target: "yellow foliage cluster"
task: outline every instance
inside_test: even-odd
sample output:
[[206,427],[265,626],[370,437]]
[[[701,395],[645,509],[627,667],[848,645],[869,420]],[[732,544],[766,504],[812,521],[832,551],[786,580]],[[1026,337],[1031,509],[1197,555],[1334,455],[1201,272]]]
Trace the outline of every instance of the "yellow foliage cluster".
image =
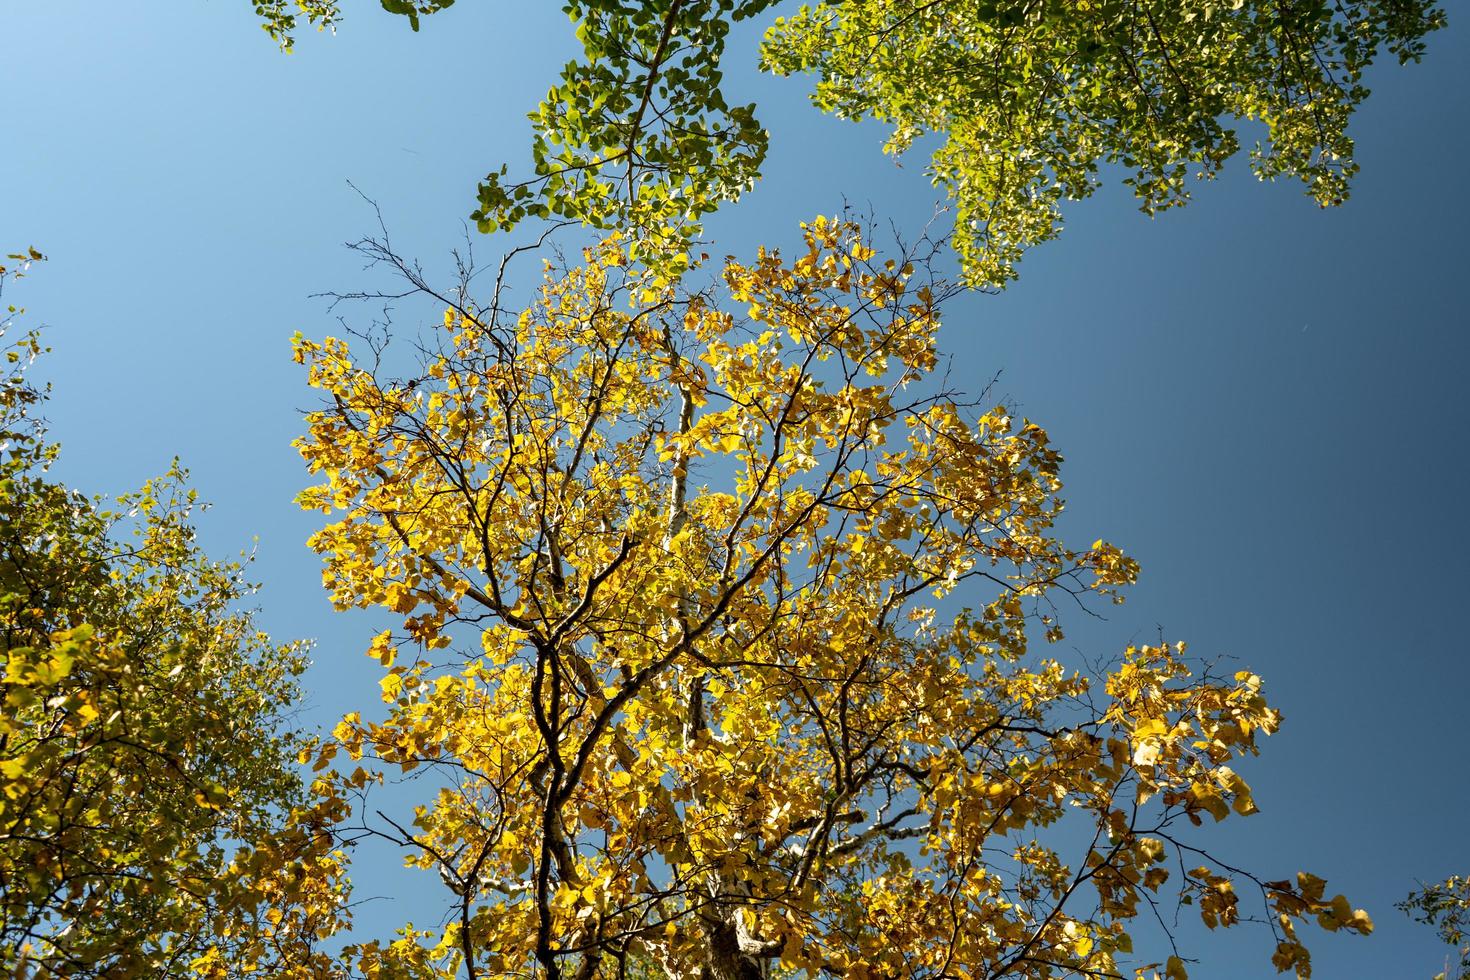
[[[1074,551],[1056,539],[1060,457],[1035,423],[968,405],[936,379],[937,289],[915,282],[914,256],[881,263],[850,221],[819,219],[804,226],[805,250],[789,261],[774,251],[724,265],[719,286],[692,292],[633,263],[616,235],[571,269],[549,269],[537,298],[519,313],[452,308],[414,376],[390,379],[341,340],[296,340],[296,355],[325,399],[298,445],[318,481],[300,500],[333,518],[312,540],[337,606],[391,609],[405,625],[375,638],[368,654],[382,666],[383,717],[347,716],[314,758],[342,801],[364,799],[387,774],[431,768],[442,787],[380,833],[409,848],[409,865],[435,870],[446,885],[446,928],[356,950],[367,976],[597,976],[650,967],[672,976],[759,977],[773,968],[858,977],[1118,975],[1132,949],[1131,921],[1161,896],[1175,858],[1207,861],[1174,883],[1210,927],[1236,924],[1243,875],[1280,918],[1278,964],[1309,974],[1292,922],[1313,914],[1326,926],[1367,930],[1366,916],[1322,899],[1318,880],[1266,883],[1213,862],[1184,832],[1193,825],[1256,811],[1249,786],[1229,765],[1280,724],[1255,675],[1192,675],[1181,647],[1130,648],[1099,685],[1028,648],[1028,626],[1040,619],[1055,640],[1054,600],[1108,596],[1137,576],[1137,564],[1105,541]],[[1185,976],[1179,957],[1149,969]]]

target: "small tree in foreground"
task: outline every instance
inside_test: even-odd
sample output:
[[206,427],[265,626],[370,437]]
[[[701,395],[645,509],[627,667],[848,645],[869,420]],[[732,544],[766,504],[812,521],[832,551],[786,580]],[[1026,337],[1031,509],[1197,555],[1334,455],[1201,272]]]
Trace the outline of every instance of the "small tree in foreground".
[[0,976],[22,978],[236,977],[267,969],[280,977],[309,976],[330,961],[314,947],[341,923],[342,882],[325,824],[333,815],[306,794],[291,757],[299,747],[287,719],[305,661],[301,644],[273,644],[237,606],[249,591],[238,564],[213,562],[199,552],[189,519],[196,501],[179,468],[114,502],[82,495],[56,482],[47,471],[58,453],[36,413],[46,394],[27,380],[24,369],[43,349],[34,333],[5,345],[0,376]]
[[[318,764],[343,753],[362,763],[337,777],[337,792],[365,816],[358,833],[390,839],[445,883],[444,928],[361,947],[358,967],[370,976],[591,978],[654,969],[676,979],[755,980],[777,970],[862,978],[1186,975],[1165,924],[1190,903],[1211,929],[1263,916],[1275,935],[1275,967],[1310,975],[1298,922],[1368,933],[1371,922],[1309,873],[1270,882],[1211,857],[1195,828],[1256,810],[1248,785],[1230,766],[1280,724],[1255,674],[1192,673],[1179,646],[1132,647],[1103,671],[1079,672],[1032,649],[1032,632],[1059,639],[1053,606],[1107,595],[1136,578],[1136,563],[1104,541],[1076,551],[1056,539],[1060,458],[1038,425],[968,404],[935,373],[940,285],[913,279],[932,248],[882,263],[848,221],[805,225],[806,250],[788,262],[774,252],[724,266],[721,285],[698,294],[639,270],[617,237],[588,252],[585,265],[549,271],[535,300],[516,313],[455,300],[409,376],[390,379],[379,341],[359,357],[344,340],[297,341],[296,353],[325,399],[298,446],[321,483],[300,498],[335,519],[312,538],[337,606],[390,609],[405,622],[373,640],[387,717],[348,714]],[[420,787],[411,818],[369,817],[373,788],[393,773]]]

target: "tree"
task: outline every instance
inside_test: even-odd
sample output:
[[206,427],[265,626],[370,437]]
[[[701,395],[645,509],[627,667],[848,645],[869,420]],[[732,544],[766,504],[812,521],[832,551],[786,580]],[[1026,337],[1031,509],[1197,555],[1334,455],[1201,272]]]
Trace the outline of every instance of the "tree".
[[[1034,633],[1061,639],[1057,608],[1117,596],[1138,566],[1110,543],[1073,550],[1055,537],[1061,459],[1037,424],[973,404],[945,384],[935,355],[939,305],[952,288],[924,273],[940,245],[924,242],[882,262],[849,219],[804,225],[805,250],[789,262],[773,251],[722,267],[720,285],[693,292],[634,263],[620,234],[587,251],[584,265],[549,269],[538,296],[519,311],[455,296],[411,371],[395,379],[383,337],[369,332],[361,359],[344,339],[296,340],[296,355],[324,397],[298,447],[320,481],[300,501],[334,518],[311,539],[336,606],[386,609],[405,618],[373,640],[386,716],[347,715],[317,756],[321,767],[346,754],[336,791],[361,817],[345,834],[388,839],[443,881],[446,927],[364,950],[368,976],[593,978],[657,969],[671,978],[754,980],[774,970],[859,977],[1187,975],[1166,914],[1191,903],[1211,929],[1261,916],[1275,935],[1274,965],[1310,975],[1298,921],[1368,933],[1371,921],[1311,874],[1269,881],[1211,856],[1193,828],[1257,810],[1248,784],[1231,766],[1280,725],[1256,675],[1190,665],[1180,644],[1131,648],[1109,664],[1065,664],[1034,649]],[[373,816],[375,788],[392,775],[419,787],[409,817]],[[362,247],[430,288],[380,240]]]
[[1452,967],[1447,963],[1445,972],[1437,975],[1435,980],[1443,980],[1450,975],[1456,980],[1470,980],[1470,934],[1470,878],[1452,876],[1442,882],[1422,887],[1396,906],[1418,921],[1436,927],[1439,936],[1446,944],[1457,948],[1455,954],[1459,962]]
[[[927,134],[940,138],[927,172],[956,205],[955,243],[969,286],[1000,287],[1012,278],[1023,250],[1060,232],[1060,202],[1087,197],[1099,186],[1101,167],[1121,168],[1147,214],[1188,201],[1190,174],[1211,178],[1240,147],[1239,124],[1258,124],[1265,136],[1250,156],[1260,178],[1295,177],[1323,207],[1343,201],[1356,168],[1347,122],[1368,94],[1363,72],[1385,51],[1404,63],[1421,58],[1425,36],[1445,22],[1433,0],[1231,0],[842,0],[815,4],[775,23],[766,34],[760,63],[767,72],[815,74],[814,104],[845,119],[874,118],[894,127],[884,150],[899,155]],[[730,24],[765,12],[774,0],[569,0],[566,6],[584,50],[533,114],[532,177],[512,180],[503,166],[482,182],[475,216],[482,231],[513,226],[528,217],[557,217],[654,236],[697,234],[700,218],[747,191],[758,178],[768,142],[752,106],[730,106],[722,93],[721,61]],[[257,4],[274,35],[290,37],[285,0]],[[383,0],[385,7],[417,19],[449,4]],[[297,5],[325,24],[337,17],[333,0],[303,0]],[[652,256],[682,254],[653,245]]]
[[[305,659],[303,644],[273,644],[237,606],[249,592],[239,564],[212,562],[196,548],[191,520],[196,498],[179,466],[110,504],[59,485],[47,472],[58,451],[36,413],[46,394],[27,380],[24,369],[44,350],[33,332],[8,345],[0,385],[0,883],[0,976],[45,978],[231,976],[272,968],[279,977],[305,976],[323,958],[314,945],[341,925],[342,882],[330,835],[321,831],[334,815],[305,791],[293,760],[306,743],[287,721]],[[41,256],[33,250],[17,257],[24,265]]]
[[1356,166],[1347,122],[1368,94],[1362,73],[1384,50],[1406,63],[1422,56],[1425,35],[1444,21],[1433,2],[1388,0],[1345,3],[1190,0],[957,0],[929,3],[864,0],[820,3],[775,26],[765,39],[764,63],[777,73],[808,72],[817,75],[814,104],[843,118],[875,118],[894,127],[884,151],[901,154],[927,133],[941,136],[928,172],[956,203],[956,247],[971,285],[998,286],[1015,275],[1014,264],[1026,248],[1058,234],[1061,200],[1088,197],[1099,185],[1099,165],[1120,166],[1146,214],[1188,201],[1188,177],[1212,178],[1239,148],[1238,122],[1259,122],[1264,137],[1251,153],[1251,168],[1259,178],[1295,177],[1322,207],[1343,202]]

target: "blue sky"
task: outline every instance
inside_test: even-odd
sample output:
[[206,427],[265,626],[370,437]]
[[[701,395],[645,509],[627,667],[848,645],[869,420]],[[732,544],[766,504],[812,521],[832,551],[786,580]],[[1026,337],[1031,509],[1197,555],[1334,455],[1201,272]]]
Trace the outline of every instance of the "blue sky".
[[[1067,459],[1068,532],[1079,542],[1105,536],[1135,554],[1145,570],[1127,605],[1073,631],[1068,642],[1091,656],[1166,634],[1205,656],[1228,655],[1261,674],[1287,725],[1245,769],[1263,813],[1221,830],[1221,852],[1272,875],[1313,869],[1376,916],[1373,938],[1317,937],[1318,977],[1427,977],[1441,967],[1444,948],[1390,907],[1415,881],[1470,871],[1465,706],[1470,685],[1458,564],[1470,546],[1466,315],[1461,299],[1470,211],[1458,168],[1470,155],[1470,30],[1457,22],[1432,39],[1424,65],[1374,70],[1374,95],[1353,125],[1363,169],[1347,207],[1321,212],[1293,184],[1259,185],[1239,159],[1188,208],[1148,221],[1118,185],[1067,211],[1068,230],[1024,261],[1020,282],[1001,296],[968,296],[950,306],[944,339],[958,376],[982,383],[1000,370],[998,391],[1047,428]],[[324,722],[375,696],[377,669],[361,655],[372,624],[331,612],[303,540],[318,520],[291,504],[306,476],[290,444],[312,399],[287,348],[293,330],[320,337],[337,326],[318,293],[374,284],[340,243],[372,230],[374,218],[347,180],[380,203],[400,250],[436,266],[461,239],[476,179],[501,162],[524,165],[529,111],[573,49],[564,16],[551,4],[461,3],[411,35],[402,21],[356,3],[339,37],[309,36],[285,58],[254,25],[247,0],[106,3],[53,0],[0,7],[0,246],[39,246],[52,260],[6,294],[48,329],[53,431],[65,446],[61,476],[81,489],[123,491],[182,457],[214,509],[201,528],[207,548],[228,555],[258,539],[263,623],[277,635],[318,638],[310,717]],[[720,252],[793,241],[797,221],[851,202],[913,229],[933,210],[918,154],[896,167],[877,150],[882,130],[824,119],[804,104],[802,82],[755,76],[749,27],[736,35],[728,73],[733,98],[758,101],[773,141],[765,182],[709,225]],[[1195,977],[1270,976],[1265,937],[1190,935],[1189,948],[1209,958]],[[368,921],[403,921],[404,911],[379,902]],[[399,888],[362,869],[366,893]],[[502,246],[476,235],[483,255]]]

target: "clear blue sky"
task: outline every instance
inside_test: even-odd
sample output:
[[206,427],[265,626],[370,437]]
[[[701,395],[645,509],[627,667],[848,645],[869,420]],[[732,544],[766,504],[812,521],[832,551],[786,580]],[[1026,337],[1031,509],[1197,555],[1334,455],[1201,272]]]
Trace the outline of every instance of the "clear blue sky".
[[[1147,221],[1118,186],[1068,210],[1067,232],[1026,259],[1019,284],[1000,297],[970,296],[951,306],[944,339],[961,377],[1003,376],[998,390],[1047,428],[1067,459],[1068,529],[1078,542],[1106,536],[1141,559],[1145,575],[1125,606],[1068,639],[1092,655],[1165,634],[1205,656],[1229,655],[1263,674],[1287,725],[1245,769],[1264,813],[1222,828],[1220,852],[1273,875],[1313,869],[1376,916],[1373,938],[1314,936],[1319,978],[1426,978],[1440,967],[1445,948],[1390,907],[1416,880],[1470,872],[1467,599],[1457,568],[1470,546],[1465,275],[1470,206],[1459,170],[1470,156],[1470,26],[1456,23],[1432,40],[1425,65],[1373,73],[1374,96],[1354,124],[1363,169],[1347,207],[1321,212],[1293,185],[1257,185],[1239,160],[1188,209]],[[459,241],[476,179],[499,162],[525,163],[526,113],[572,51],[557,5],[463,1],[413,34],[370,2],[354,3],[339,37],[307,36],[288,59],[253,24],[248,0],[9,3],[0,8],[0,246],[37,245],[52,258],[6,297],[30,308],[56,350],[42,372],[57,388],[49,413],[64,448],[63,479],[87,490],[126,490],[181,455],[214,508],[202,527],[207,548],[229,555],[259,537],[262,620],[276,635],[318,638],[310,717],[324,722],[375,697],[377,671],[362,655],[370,622],[331,613],[303,540],[317,522],[290,502],[306,478],[290,443],[311,400],[286,342],[295,329],[318,337],[336,326],[315,292],[370,284],[339,243],[371,230],[373,218],[346,180],[378,200],[401,249],[435,264]],[[747,29],[727,71],[736,97],[760,101],[773,143],[766,182],[710,225],[722,252],[793,240],[795,221],[851,201],[914,228],[934,203],[917,157],[900,170],[878,152],[879,131],[822,118],[804,104],[802,83],[754,76]],[[1196,937],[1186,947],[1209,957],[1197,978],[1269,977],[1266,936]],[[401,921],[412,913],[377,903],[364,921]],[[362,867],[365,894],[400,887]]]

